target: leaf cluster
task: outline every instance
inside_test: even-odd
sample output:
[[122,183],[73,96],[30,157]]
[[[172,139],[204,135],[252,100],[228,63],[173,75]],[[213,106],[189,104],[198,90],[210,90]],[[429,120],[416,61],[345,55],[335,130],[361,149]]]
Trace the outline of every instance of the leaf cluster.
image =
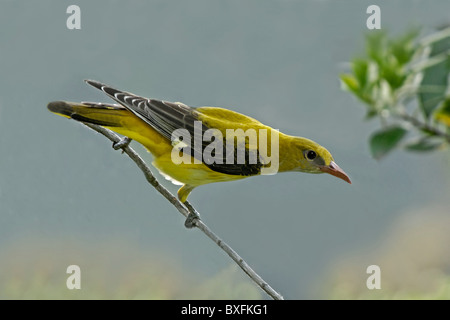
[[381,128],[372,134],[369,140],[370,147],[372,154],[375,158],[380,159],[394,149],[401,147],[409,151],[426,152],[438,149],[450,143],[450,104],[449,85],[450,63],[450,28],[436,32],[426,37],[420,38],[418,29],[410,30],[397,37],[390,37],[386,31],[372,31],[366,35],[366,51],[363,56],[355,58],[351,63],[351,72],[340,76],[343,89],[353,94],[365,105],[367,110],[366,119],[380,118]]

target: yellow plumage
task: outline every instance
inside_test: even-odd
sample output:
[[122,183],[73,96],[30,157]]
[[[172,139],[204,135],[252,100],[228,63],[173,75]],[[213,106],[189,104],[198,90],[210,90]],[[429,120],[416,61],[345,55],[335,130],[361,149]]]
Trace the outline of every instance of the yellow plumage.
[[160,172],[183,185],[178,192],[179,199],[184,202],[193,188],[207,183],[237,180],[260,174],[262,169],[270,165],[261,161],[263,152],[258,144],[254,145],[250,143],[248,139],[244,139],[246,152],[256,152],[259,157],[258,164],[252,164],[246,157],[246,163],[236,164],[221,164],[195,163],[195,159],[192,153],[190,163],[175,164],[172,158],[172,154],[175,143],[170,138],[174,129],[185,129],[193,133],[193,121],[201,121],[204,133],[206,129],[218,129],[225,139],[228,130],[236,130],[241,129],[245,132],[250,129],[260,132],[265,129],[268,134],[267,147],[270,151],[272,134],[278,134],[278,172],[294,171],[314,173],[326,172],[336,176],[350,183],[350,179],[335,163],[330,153],[320,145],[306,138],[290,136],[280,133],[252,118],[224,108],[208,107],[192,108],[180,103],[173,103],[145,98],[111,88],[95,81],[86,81],[102,91],[121,104],[77,103],[58,101],[49,103],[48,108],[54,113],[83,122],[98,124],[139,142],[154,156],[153,164]]

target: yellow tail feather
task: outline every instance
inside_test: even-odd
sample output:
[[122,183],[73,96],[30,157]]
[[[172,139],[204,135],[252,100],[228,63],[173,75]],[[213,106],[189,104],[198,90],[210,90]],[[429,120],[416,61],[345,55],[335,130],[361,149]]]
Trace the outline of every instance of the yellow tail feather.
[[78,103],[62,101],[56,101],[48,104],[48,109],[52,112],[61,116],[83,122],[99,125],[105,127],[139,142],[143,145],[156,157],[161,155],[170,151],[172,147],[170,142],[156,131],[149,125],[122,106],[105,104]]

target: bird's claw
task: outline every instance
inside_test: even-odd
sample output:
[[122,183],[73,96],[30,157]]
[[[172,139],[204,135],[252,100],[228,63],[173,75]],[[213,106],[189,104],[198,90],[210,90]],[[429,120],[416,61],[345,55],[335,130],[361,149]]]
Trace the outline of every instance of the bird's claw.
[[198,220],[200,220],[200,216],[195,212],[190,212],[184,224],[186,228],[190,229],[195,227]]
[[[132,140],[128,137],[125,137],[120,140],[121,141],[115,142],[114,142],[112,146],[114,150],[122,149],[128,146]],[[124,152],[124,150],[121,151]]]
[[185,201],[184,204],[188,209],[189,210],[189,214],[186,219],[184,226],[189,229],[194,227],[197,225],[197,221],[200,220],[200,216],[198,212],[196,211],[194,207],[191,206],[189,202]]

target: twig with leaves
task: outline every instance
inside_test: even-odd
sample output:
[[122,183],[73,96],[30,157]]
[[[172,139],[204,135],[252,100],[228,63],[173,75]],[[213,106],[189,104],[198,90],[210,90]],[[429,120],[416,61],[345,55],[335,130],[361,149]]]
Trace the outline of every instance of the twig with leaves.
[[[386,32],[381,31],[367,34],[366,41],[366,56],[352,60],[352,73],[340,75],[344,89],[352,93],[367,106],[367,119],[378,117],[381,122],[382,128],[373,133],[369,140],[370,148],[373,156],[378,159],[383,157],[395,148],[402,147],[409,151],[424,152],[436,150],[450,144],[450,88],[449,84],[450,64],[450,27],[420,39],[418,30],[412,30],[396,38],[388,37]],[[414,138],[406,140],[407,133],[415,131]]]
[[274,300],[283,300],[282,295],[277,292],[246,263],[234,250],[214,233],[203,221],[198,218],[199,214],[189,202],[182,203],[162,185],[157,180],[152,173],[150,169],[141,157],[129,145],[131,140],[128,138],[122,138],[110,130],[94,124],[85,123],[83,124],[101,134],[113,142],[113,148],[117,150],[122,149],[136,164],[140,168],[148,182],[160,193],[183,215],[187,218],[194,216],[196,219],[191,220],[192,225],[199,229],[220,247],[223,251],[227,253],[230,257],[255,283]]

